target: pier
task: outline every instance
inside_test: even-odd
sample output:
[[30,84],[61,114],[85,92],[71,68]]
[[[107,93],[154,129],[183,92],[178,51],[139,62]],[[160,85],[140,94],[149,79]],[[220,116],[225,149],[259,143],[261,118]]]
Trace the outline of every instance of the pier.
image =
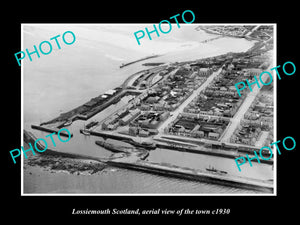
[[152,58],[154,58],[159,56],[161,55],[153,55],[151,56],[150,56],[136,60],[128,63],[124,63],[119,67],[122,68],[124,67],[135,63],[138,62]]
[[[58,133],[59,129],[54,128],[50,128],[36,125],[31,125],[31,128],[34,129],[35,129],[48,132],[51,133],[56,132],[54,133]],[[64,136],[69,137],[68,133],[62,132],[60,132],[60,135]],[[73,133],[71,133],[71,137],[73,137]]]

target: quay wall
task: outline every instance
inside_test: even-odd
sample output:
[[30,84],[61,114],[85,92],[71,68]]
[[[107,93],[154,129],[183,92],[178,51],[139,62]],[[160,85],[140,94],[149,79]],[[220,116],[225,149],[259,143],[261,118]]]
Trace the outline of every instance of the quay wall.
[[[182,146],[177,146],[175,147],[171,145],[173,144],[166,144],[158,143],[156,146],[159,148],[165,148],[170,149],[176,151],[187,152],[199,154],[204,154],[222,157],[231,158],[232,158],[234,159],[242,156],[233,151],[223,150],[219,150],[215,149],[213,150],[199,149],[195,149]],[[260,163],[271,164],[271,165],[273,164],[273,160],[272,159],[270,160],[261,160]],[[257,161],[256,159],[252,161]]]
[[[172,139],[162,140],[157,139],[159,140],[157,141],[153,141],[156,143],[156,147],[159,148],[164,148],[176,151],[187,152],[199,154],[204,154],[222,157],[230,158],[234,159],[242,156],[244,156],[239,154],[240,150],[236,151],[237,149],[235,148],[231,150],[222,150],[216,149],[208,150],[204,148],[199,147],[198,149],[192,148],[190,148],[186,146],[181,146],[176,143],[172,142]],[[124,141],[133,141],[133,139],[129,137],[124,137],[120,135],[110,134],[104,132],[100,132],[90,131],[91,136],[92,135],[99,136],[105,138],[109,138]],[[261,160],[260,162],[265,164],[269,164],[272,165],[273,163],[273,159],[269,159],[271,160]],[[164,141],[168,143],[162,143],[159,141]],[[256,159],[252,160],[256,162]],[[183,141],[179,139],[178,141]]]
[[96,114],[100,112],[105,109],[111,105],[116,103],[123,97],[128,93],[125,91],[121,91],[121,92],[117,94],[117,95],[110,99],[106,102],[105,102],[99,106],[95,108],[89,112],[85,115],[81,114],[78,114],[74,119],[74,120],[76,119],[87,120]]
[[[168,135],[170,136],[162,136],[162,138],[170,140],[180,141],[182,142],[193,143],[199,145],[203,145],[207,147],[212,147],[210,148],[216,149],[221,148],[226,151],[234,151],[253,154],[253,151],[259,152],[260,151],[260,147],[244,145],[243,144],[229,143],[227,142],[225,143],[212,140],[198,139],[198,140],[194,138],[189,138],[178,136],[172,135],[174,136]],[[263,153],[261,155],[268,156],[267,154]]]
[[114,139],[118,140],[122,140],[133,141],[133,139],[128,137],[124,137],[119,135],[110,134],[102,132],[99,132],[93,131],[91,129],[90,134],[93,135],[101,137]]

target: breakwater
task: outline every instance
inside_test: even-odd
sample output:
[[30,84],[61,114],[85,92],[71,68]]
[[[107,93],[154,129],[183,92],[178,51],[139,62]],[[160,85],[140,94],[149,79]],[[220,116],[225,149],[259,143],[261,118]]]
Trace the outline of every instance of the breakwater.
[[124,67],[138,62],[152,58],[154,58],[159,56],[161,55],[154,55],[150,56],[136,60],[128,63],[124,63],[119,67],[122,68]]
[[140,171],[150,173],[166,176],[178,178],[182,179],[193,180],[210,183],[229,186],[234,187],[247,189],[261,191],[267,193],[273,193],[273,186],[272,182],[265,181],[245,178],[239,177],[235,177],[227,175],[220,175],[207,173],[203,172],[199,172],[191,169],[172,166],[166,166],[159,164],[143,162],[138,162],[134,163],[122,161],[108,161],[107,164],[112,166]]
[[[96,136],[102,137],[105,138],[109,138],[117,140],[121,140],[122,142],[122,140],[127,141],[133,141],[133,139],[131,138],[120,135],[112,134],[106,132],[102,132],[90,130],[90,134]],[[80,131],[82,131],[81,129]]]
[[[119,102],[124,96],[129,95],[138,95],[141,93],[133,90],[123,90],[122,88],[118,88],[119,91],[115,95],[110,97],[106,100],[104,100],[100,102],[100,99],[96,104],[96,105],[89,107],[85,106],[86,103],[68,112],[64,113],[57,117],[49,121],[41,123],[40,126],[46,125],[54,123],[58,123],[57,128],[65,127],[64,126],[64,125],[67,121],[71,121],[72,122],[78,119],[83,120],[87,120],[108,107]],[[36,127],[38,126],[33,125]],[[35,128],[38,129],[40,128]]]
[[[58,133],[59,129],[54,128],[50,128],[36,125],[31,125],[31,128],[39,130],[48,132],[53,133],[53,132]],[[69,134],[65,132],[60,132],[60,135],[63,136],[69,137]],[[73,133],[71,133],[71,137],[73,137]]]

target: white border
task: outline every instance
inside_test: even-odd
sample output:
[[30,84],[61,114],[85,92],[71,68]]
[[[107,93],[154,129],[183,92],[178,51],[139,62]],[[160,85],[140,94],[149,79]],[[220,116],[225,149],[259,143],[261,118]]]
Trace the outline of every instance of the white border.
[[[23,86],[24,82],[24,78],[23,71],[24,73],[23,64],[21,60],[21,146],[23,146],[24,142],[24,132],[23,134],[24,128],[24,119],[23,108],[24,98],[23,100],[24,94],[23,96],[24,91],[24,87]],[[25,193],[24,195],[24,180],[23,176],[24,172],[23,170],[24,164],[23,166],[24,157],[22,153],[21,156],[21,196],[26,195]],[[23,37],[24,39],[23,32],[23,24],[21,24],[21,50],[22,52],[24,48],[23,43]]]
[[[111,193],[107,194],[101,193],[97,194],[83,193],[78,194],[60,193],[24,193],[24,174],[23,163],[24,157],[21,153],[21,196],[277,196],[277,152],[274,146],[274,174],[273,193],[264,193],[252,194],[248,193],[242,194],[235,194],[233,193],[229,194],[219,193],[221,194],[213,193],[206,193],[192,194],[184,193],[180,194],[166,193],[161,194],[159,193],[136,194],[132,193]],[[196,23],[192,25],[273,25],[274,30],[273,37],[273,43],[274,47],[273,52],[273,66],[277,66],[277,23],[204,23],[202,24]],[[274,80],[274,94],[273,98],[274,102],[274,115],[273,119],[274,131],[274,141],[277,140],[277,82],[277,76],[273,76]],[[23,90],[24,92],[23,84],[24,80],[23,69],[23,64],[21,61],[21,144],[23,144],[24,117],[23,110]],[[37,26],[46,25],[53,25],[57,26],[61,25],[64,26],[68,24],[44,23],[21,23],[21,52],[24,48],[23,41],[23,31],[24,25],[39,25]],[[123,24],[113,23],[67,23],[73,25],[141,25],[154,25],[147,23],[138,23],[140,24],[132,23]],[[186,25],[185,23],[180,25]]]

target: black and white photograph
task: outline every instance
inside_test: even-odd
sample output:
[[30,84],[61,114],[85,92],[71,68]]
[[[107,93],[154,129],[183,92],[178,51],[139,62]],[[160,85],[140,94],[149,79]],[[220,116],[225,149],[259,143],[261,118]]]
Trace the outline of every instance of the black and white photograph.
[[297,7],[290,2],[273,3],[263,2],[202,1],[192,2],[64,2],[48,4],[27,2],[6,7],[2,17],[4,42],[2,42],[3,72],[1,107],[3,124],[1,173],[5,176],[2,183],[4,197],[2,214],[13,222],[20,217],[22,223],[89,223],[98,224],[119,222],[132,224],[136,221],[172,224],[172,219],[179,223],[219,224],[246,223],[267,224],[283,220],[296,221],[297,211],[298,176],[299,154],[297,149],[298,119],[298,92],[297,73],[299,44],[297,32]]
[[[277,76],[272,68],[276,66],[276,24],[179,24],[166,22],[155,26],[151,24],[22,24],[22,43],[25,54],[21,53],[18,60],[22,65],[23,93],[22,97],[23,127],[23,146],[26,153],[22,155],[22,195],[86,194],[105,195],[240,195],[276,195],[276,154],[270,147],[262,148],[276,141],[275,125],[276,111],[275,97]],[[291,71],[292,65],[286,65],[287,71]]]

